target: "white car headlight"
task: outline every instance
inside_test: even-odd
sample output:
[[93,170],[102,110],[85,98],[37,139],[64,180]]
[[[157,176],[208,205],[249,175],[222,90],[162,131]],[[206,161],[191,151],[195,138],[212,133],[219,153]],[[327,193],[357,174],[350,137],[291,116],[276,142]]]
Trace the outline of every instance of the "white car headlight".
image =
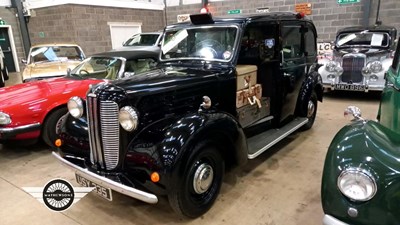
[[7,125],[11,123],[11,119],[9,115],[5,113],[1,112],[0,113],[0,125]]
[[74,96],[75,97],[71,97],[67,104],[67,107],[69,112],[74,118],[78,118],[82,117],[84,111],[83,102],[83,101],[80,97]]
[[327,63],[325,67],[328,72],[335,72],[335,68],[337,67],[337,63],[335,61],[331,61]]
[[378,73],[382,71],[383,69],[382,63],[379,61],[376,61],[369,63],[368,66],[370,69],[372,73]]
[[375,194],[377,190],[377,186],[375,181],[371,175],[367,172],[356,168],[350,168],[343,171],[338,178],[337,183],[339,189],[343,195],[354,201],[366,201],[372,199]]
[[121,108],[119,114],[119,122],[123,129],[127,131],[132,131],[136,129],[138,125],[138,115],[136,111],[136,110],[129,106],[124,106],[126,107]]

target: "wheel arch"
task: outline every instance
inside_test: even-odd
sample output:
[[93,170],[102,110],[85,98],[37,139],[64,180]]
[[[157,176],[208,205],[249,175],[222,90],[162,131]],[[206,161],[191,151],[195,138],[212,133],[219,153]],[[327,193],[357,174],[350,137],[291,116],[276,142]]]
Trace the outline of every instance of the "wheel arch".
[[313,92],[314,90],[316,93],[318,101],[322,102],[323,100],[323,86],[321,82],[321,77],[317,71],[313,70],[308,74],[306,79],[304,81],[300,90],[296,105],[296,110],[295,115],[304,114],[303,110],[301,106],[304,104],[307,104],[309,99]]

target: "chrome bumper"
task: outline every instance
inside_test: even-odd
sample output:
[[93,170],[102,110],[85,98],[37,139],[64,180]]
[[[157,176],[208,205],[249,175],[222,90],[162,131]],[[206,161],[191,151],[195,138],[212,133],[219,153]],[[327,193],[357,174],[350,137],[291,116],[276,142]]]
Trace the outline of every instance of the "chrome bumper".
[[41,123],[34,123],[34,124],[30,124],[16,127],[6,128],[0,128],[0,138],[3,139],[16,136],[18,134],[20,134],[38,130],[40,130]]
[[139,190],[122,184],[106,178],[90,171],[87,169],[78,166],[61,157],[60,155],[55,152],[52,152],[52,155],[58,159],[62,164],[72,170],[77,174],[104,187],[109,188],[117,192],[148,203],[154,204],[158,202],[158,199],[156,195]]
[[349,225],[346,223],[342,222],[339,220],[329,215],[325,214],[323,220],[323,225]]

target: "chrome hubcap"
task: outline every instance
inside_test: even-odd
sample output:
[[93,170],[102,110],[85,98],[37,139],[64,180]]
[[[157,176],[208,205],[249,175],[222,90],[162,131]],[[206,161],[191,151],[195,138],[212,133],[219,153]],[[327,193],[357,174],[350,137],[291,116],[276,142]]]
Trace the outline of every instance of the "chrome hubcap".
[[313,101],[310,100],[308,103],[308,108],[307,117],[310,118],[313,116],[315,110],[315,106],[313,102]]
[[213,170],[211,166],[209,164],[205,163],[204,163],[200,165],[195,172],[193,181],[193,185],[194,189],[197,194],[202,194],[206,192],[210,187],[212,183],[214,174],[213,175]]

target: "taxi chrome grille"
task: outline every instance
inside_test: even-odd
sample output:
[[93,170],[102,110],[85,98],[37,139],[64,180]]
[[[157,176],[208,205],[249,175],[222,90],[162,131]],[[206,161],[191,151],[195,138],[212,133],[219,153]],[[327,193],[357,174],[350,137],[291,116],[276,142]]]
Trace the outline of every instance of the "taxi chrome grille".
[[118,104],[112,101],[100,101],[100,114],[101,126],[102,140],[104,155],[104,159],[106,168],[110,170],[116,168],[118,164],[119,158],[119,128],[118,113],[119,111]]
[[363,67],[365,66],[365,55],[361,56],[357,55],[347,55],[343,57],[343,64],[342,62],[343,68],[343,73],[341,77],[342,82],[350,83],[357,83],[362,82],[363,78],[363,76],[361,72]]
[[119,160],[119,135],[118,104],[112,101],[99,101],[95,94],[91,93],[87,95],[87,113],[88,127],[90,150],[90,159],[92,164],[97,164],[103,169],[111,170],[117,167]]

